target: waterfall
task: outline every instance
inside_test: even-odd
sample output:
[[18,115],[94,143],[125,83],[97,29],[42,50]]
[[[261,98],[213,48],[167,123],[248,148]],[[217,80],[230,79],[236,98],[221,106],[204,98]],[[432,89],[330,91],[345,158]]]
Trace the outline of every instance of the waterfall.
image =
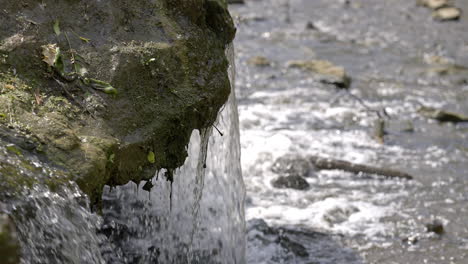
[[[240,149],[237,107],[234,90],[232,86],[230,98],[220,112],[215,123],[216,130],[210,128],[199,131],[193,131],[188,148],[189,155],[183,166],[174,172],[174,180],[172,184],[163,177],[165,171],[161,171],[148,183],[142,183],[138,186],[132,183],[112,189],[106,188],[103,198],[103,214],[104,220],[102,232],[108,236],[110,241],[103,253],[108,262],[115,263],[245,263],[244,188],[240,165]],[[235,69],[233,58],[233,46],[226,51],[231,63],[230,74],[231,83],[234,84]],[[149,192],[144,190],[143,185],[152,186]]]
[[[198,131],[193,131],[187,151],[189,155],[183,166],[174,172],[174,180],[172,184],[163,177],[166,171],[159,171],[151,181],[137,184],[131,182],[123,186],[112,188],[106,186],[104,190],[102,216],[90,211],[89,200],[73,181],[57,190],[51,191],[45,184],[36,184],[31,188],[26,188],[21,196],[14,198],[4,198],[9,201],[2,210],[11,215],[16,225],[22,250],[22,263],[178,263],[224,263],[228,264],[245,263],[245,237],[244,204],[245,190],[241,173],[238,114],[234,88],[231,86],[231,95],[219,114],[215,123],[216,129],[208,128]],[[228,47],[227,54],[231,63],[229,74],[233,85],[235,72],[233,57],[233,47]],[[35,158],[32,162],[50,174],[52,170]],[[0,150],[4,150],[5,146],[0,146]]]

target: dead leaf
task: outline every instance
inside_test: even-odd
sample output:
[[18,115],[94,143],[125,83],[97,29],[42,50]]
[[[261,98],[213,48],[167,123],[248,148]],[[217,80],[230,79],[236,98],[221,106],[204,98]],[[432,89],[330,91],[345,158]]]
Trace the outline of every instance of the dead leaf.
[[49,66],[54,67],[54,65],[56,61],[58,56],[60,56],[60,48],[55,44],[48,44],[42,46],[42,51],[43,57],[44,55],[43,61],[49,65]]
[[43,101],[41,96],[40,95],[39,91],[37,88],[34,93],[35,98],[37,105],[41,105]]

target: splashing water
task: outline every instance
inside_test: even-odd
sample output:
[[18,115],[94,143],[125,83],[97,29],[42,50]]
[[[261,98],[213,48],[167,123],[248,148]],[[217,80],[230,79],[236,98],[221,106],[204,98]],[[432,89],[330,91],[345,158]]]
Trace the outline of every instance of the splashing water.
[[[138,185],[131,183],[111,190],[106,188],[103,198],[103,210],[104,222],[101,231],[108,236],[110,243],[103,254],[109,263],[245,263],[244,188],[240,165],[240,151],[237,109],[234,91],[228,101],[219,115],[215,125],[225,134],[213,133],[211,128],[192,133],[188,150],[189,155],[184,165],[175,172],[173,186],[162,177],[164,171],[160,171],[151,181],[153,188],[148,192],[143,190],[143,184]],[[234,66],[231,66],[230,76],[232,81],[235,73]],[[232,61],[233,49],[229,48],[228,55]]]
[[[215,125],[222,133],[212,133],[212,127],[197,131],[193,131],[187,151],[189,155],[182,167],[175,171],[173,183],[165,180],[164,174],[173,172],[159,171],[151,181],[137,185],[131,182],[125,185],[111,189],[107,185],[104,189],[102,216],[91,212],[89,200],[73,181],[53,192],[46,185],[37,183],[31,189],[25,189],[22,195],[7,203],[6,213],[10,214],[16,224],[22,250],[22,263],[204,263],[245,263],[244,185],[241,172],[238,114],[234,90],[232,94],[218,116]],[[230,73],[231,83],[234,83],[235,66],[231,64]],[[227,55],[233,63],[233,47],[227,49]],[[47,167],[37,160],[32,160],[39,167]],[[7,151],[0,145],[0,156]],[[145,184],[153,188],[144,188]],[[44,168],[44,176],[48,173]]]

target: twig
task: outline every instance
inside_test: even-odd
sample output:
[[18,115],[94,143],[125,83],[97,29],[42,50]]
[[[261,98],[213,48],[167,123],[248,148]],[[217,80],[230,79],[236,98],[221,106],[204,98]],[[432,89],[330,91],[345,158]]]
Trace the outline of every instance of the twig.
[[221,137],[222,135],[223,137],[223,134],[213,123],[213,127],[217,130]]
[[70,41],[68,37],[68,35],[65,31],[64,34],[66,38],[69,48],[69,49],[71,56],[71,62],[73,66],[75,74],[79,74],[78,71],[78,70],[75,63],[76,62],[74,54],[74,50],[72,48]]

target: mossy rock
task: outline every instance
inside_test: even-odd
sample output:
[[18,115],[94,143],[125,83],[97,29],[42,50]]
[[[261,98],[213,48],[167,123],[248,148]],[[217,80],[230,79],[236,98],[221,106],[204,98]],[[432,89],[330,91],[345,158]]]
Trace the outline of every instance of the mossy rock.
[[[224,1],[215,0],[107,1],[42,1],[26,0],[21,2],[0,0],[3,14],[0,19],[0,150],[15,155],[13,159],[0,154],[0,189],[10,189],[12,196],[35,183],[57,186],[74,180],[95,204],[99,202],[104,184],[116,185],[150,179],[158,169],[174,170],[183,164],[187,155],[186,149],[192,130],[210,127],[215,120],[219,110],[228,98],[230,90],[225,49],[234,37],[235,28]],[[43,46],[56,45],[62,67],[46,59]],[[30,164],[33,160],[45,165],[51,170],[36,172],[34,166],[23,170],[21,163]],[[105,93],[108,86],[114,89],[112,93]],[[154,152],[150,161],[147,155]]]

